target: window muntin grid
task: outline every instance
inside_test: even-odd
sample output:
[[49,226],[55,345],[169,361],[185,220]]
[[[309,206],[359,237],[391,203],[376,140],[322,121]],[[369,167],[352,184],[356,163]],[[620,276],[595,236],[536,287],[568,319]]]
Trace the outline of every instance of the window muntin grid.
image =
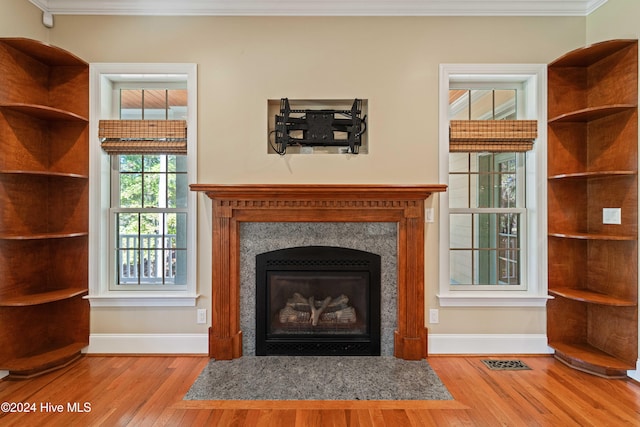
[[[524,264],[523,251],[526,233],[523,227],[526,223],[525,192],[525,153],[474,153],[449,153],[449,253],[450,285],[452,289],[466,290],[483,288],[490,289],[507,286],[523,290]],[[516,119],[516,89],[463,89],[450,89],[450,119]]]

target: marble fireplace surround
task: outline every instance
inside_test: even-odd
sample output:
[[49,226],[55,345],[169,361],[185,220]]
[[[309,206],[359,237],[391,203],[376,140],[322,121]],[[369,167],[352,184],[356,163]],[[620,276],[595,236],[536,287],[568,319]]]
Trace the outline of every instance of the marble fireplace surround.
[[395,222],[397,226],[397,328],[394,332],[393,355],[398,358],[408,360],[419,360],[427,356],[427,331],[424,320],[424,202],[432,193],[445,191],[446,185],[315,185],[259,184],[239,185],[191,184],[191,190],[205,193],[212,201],[212,253],[211,326],[209,330],[209,356],[218,360],[228,360],[241,357],[243,353],[240,320],[240,225],[245,222]]

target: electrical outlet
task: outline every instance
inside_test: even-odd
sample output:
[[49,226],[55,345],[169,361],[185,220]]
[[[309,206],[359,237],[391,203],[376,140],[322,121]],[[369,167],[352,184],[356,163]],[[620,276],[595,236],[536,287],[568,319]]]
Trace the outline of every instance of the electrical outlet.
[[429,323],[434,324],[438,324],[439,322],[439,310],[437,309],[430,309],[429,312]]
[[197,324],[206,324],[207,320],[207,310],[205,309],[197,309]]

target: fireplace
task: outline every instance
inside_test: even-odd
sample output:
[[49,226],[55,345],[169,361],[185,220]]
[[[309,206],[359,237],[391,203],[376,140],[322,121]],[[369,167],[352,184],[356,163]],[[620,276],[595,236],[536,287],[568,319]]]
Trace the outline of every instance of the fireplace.
[[240,323],[240,297],[239,232],[241,223],[262,222],[394,222],[397,226],[397,290],[396,329],[393,333],[393,353],[395,357],[410,360],[418,360],[427,356],[427,329],[424,322],[424,263],[425,201],[432,193],[446,191],[446,185],[439,184],[427,185],[330,185],[244,184],[240,185],[190,184],[191,190],[205,193],[211,200],[212,214],[211,221],[212,251],[211,280],[212,318],[209,330],[209,356],[219,360],[228,360],[241,357],[243,353]]
[[340,247],[318,246],[307,246],[275,250],[256,256],[256,355],[380,355],[380,256],[369,252]]

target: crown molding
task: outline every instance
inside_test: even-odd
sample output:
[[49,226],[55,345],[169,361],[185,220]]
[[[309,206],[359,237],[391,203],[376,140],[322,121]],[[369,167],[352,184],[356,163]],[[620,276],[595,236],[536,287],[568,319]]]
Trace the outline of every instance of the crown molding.
[[168,16],[586,16],[604,4],[608,0],[304,0],[110,0],[28,0],[47,14],[68,15],[123,15]]

